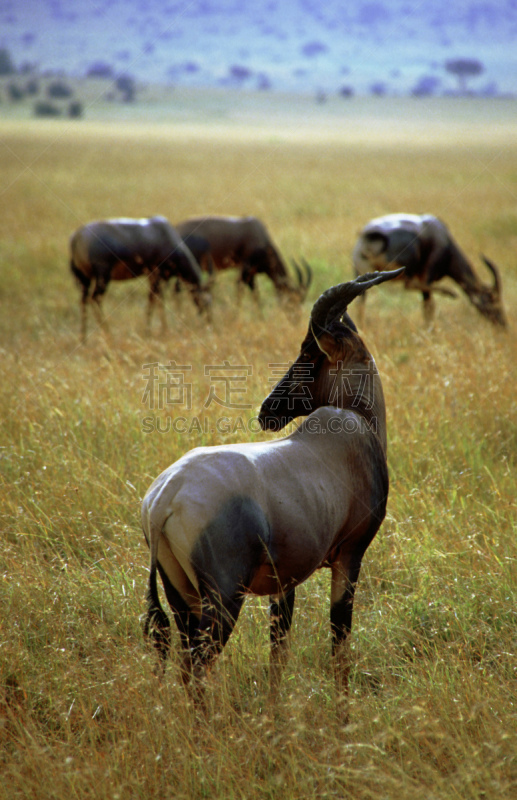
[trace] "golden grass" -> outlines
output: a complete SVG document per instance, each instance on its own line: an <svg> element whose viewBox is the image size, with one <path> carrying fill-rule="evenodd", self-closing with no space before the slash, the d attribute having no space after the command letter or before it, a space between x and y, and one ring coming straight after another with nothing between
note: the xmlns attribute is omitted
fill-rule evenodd
<svg viewBox="0 0 517 800"><path fill-rule="evenodd" d="M479 123L471 106L450 104L456 136L445 142L442 107L403 104L400 126L414 132L427 120L426 136L409 143L393 126L396 106L356 107L349 124L362 135L352 139L334 107L299 114L299 131L290 135L294 110L248 125L253 107L214 128L214 108L203 118L202 104L184 112L188 123L131 124L6 122L0 128L3 213L0 222L1 305L2 522L0 656L0 797L111 798L309 798L512 798L517 792L515 459L516 445L515 341L517 212L517 150L505 107L494 104ZM298 593L290 659L277 709L267 706L268 611L264 601L248 600L229 645L212 673L208 716L199 718L179 685L174 659L161 686L152 675L153 657L143 644L139 617L143 613L148 556L139 525L139 502L153 477L190 447L247 438L241 427L269 391L272 367L296 357L312 301L323 288L350 277L350 253L357 230L371 216L396 210L429 211L442 216L476 265L481 250L501 266L510 331L503 335L484 322L464 299L439 298L435 330L423 332L419 298L390 285L370 292L364 336L377 359L386 394L389 423L391 490L387 520L366 556L357 595L352 648L351 724L343 728L328 665L328 575L315 574ZM142 282L110 287L104 303L113 331L109 342L92 326L88 345L79 347L79 297L67 267L67 237L81 223L106 216L164 214L175 220L206 212L256 214L264 219L285 255L304 256L315 266L314 288L298 322L280 314L269 286L262 282L263 313L246 297L237 312L231 275L219 281L212 327L200 321L186 296L177 308L167 296L170 330L166 337L142 336L146 288ZM192 365L192 409L153 411L143 401L145 363ZM253 368L242 401L254 409L203 408L211 385L203 367L225 361ZM170 414L200 419L207 428L190 433L144 433L143 420L149 414L165 426ZM222 414L234 427L225 434L216 424ZM317 141L311 141L317 114L321 115Z"/></svg>

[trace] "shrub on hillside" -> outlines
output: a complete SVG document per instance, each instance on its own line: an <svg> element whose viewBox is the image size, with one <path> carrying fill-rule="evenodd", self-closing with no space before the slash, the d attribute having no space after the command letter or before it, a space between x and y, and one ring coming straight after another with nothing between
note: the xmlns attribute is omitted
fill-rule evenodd
<svg viewBox="0 0 517 800"><path fill-rule="evenodd" d="M86 71L86 77L92 78L96 78L113 79L114 75L114 71L112 66L105 62L98 61L93 63Z"/></svg>
<svg viewBox="0 0 517 800"><path fill-rule="evenodd" d="M40 90L40 86L39 81L35 78L31 78L26 82L25 87L25 91L27 95L37 95Z"/></svg>
<svg viewBox="0 0 517 800"><path fill-rule="evenodd" d="M38 72L38 67L35 62L27 61L23 61L19 66L18 70L18 74L22 75L26 75L33 74Z"/></svg>
<svg viewBox="0 0 517 800"><path fill-rule="evenodd" d="M25 94L24 90L16 83L10 83L7 87L7 93L8 97L12 102L16 102L20 101L24 98Z"/></svg>
<svg viewBox="0 0 517 800"><path fill-rule="evenodd" d="M122 100L125 102L130 102L134 101L136 93L136 83L134 78L129 75L125 74L119 76L116 81L116 88L122 95Z"/></svg>
<svg viewBox="0 0 517 800"><path fill-rule="evenodd" d="M43 100L35 103L34 108L34 115L38 117L56 117L61 115L61 111L59 107L53 103L47 100Z"/></svg>
<svg viewBox="0 0 517 800"><path fill-rule="evenodd" d="M411 90L411 94L416 97L427 97L435 94L439 87L441 82L436 76L422 76Z"/></svg>
<svg viewBox="0 0 517 800"><path fill-rule="evenodd" d="M237 82L243 82L249 79L252 75L252 71L248 67L240 65L232 65L229 69L229 74L232 81Z"/></svg>
<svg viewBox="0 0 517 800"><path fill-rule="evenodd" d="M69 104L68 109L68 116L71 118L81 118L83 115L83 106L81 102L78 101L74 101Z"/></svg>
<svg viewBox="0 0 517 800"><path fill-rule="evenodd" d="M53 81L47 88L47 95L52 98L56 99L67 98L72 97L73 91L65 82L61 81Z"/></svg>
<svg viewBox="0 0 517 800"><path fill-rule="evenodd" d="M310 58L320 55L328 51L328 47L324 44L318 41L310 41L303 45L301 49L303 56Z"/></svg>
<svg viewBox="0 0 517 800"><path fill-rule="evenodd" d="M272 83L270 77L265 73L259 73L257 76L257 89L264 91L270 90L272 87Z"/></svg>
<svg viewBox="0 0 517 800"><path fill-rule="evenodd" d="M370 91L372 95L379 97L385 96L387 93L387 87L385 83L381 81L377 81L370 85Z"/></svg>

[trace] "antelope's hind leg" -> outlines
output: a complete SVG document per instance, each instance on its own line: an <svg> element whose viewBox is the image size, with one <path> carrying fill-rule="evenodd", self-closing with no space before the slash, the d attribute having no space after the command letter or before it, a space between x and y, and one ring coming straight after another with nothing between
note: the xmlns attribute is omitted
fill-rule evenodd
<svg viewBox="0 0 517 800"><path fill-rule="evenodd" d="M202 693L199 682L203 680L214 661L226 644L234 628L244 601L244 594L239 590L230 596L223 596L216 590L205 587L202 604L202 617L190 638L192 666L193 675L198 683L198 695Z"/></svg>
<svg viewBox="0 0 517 800"><path fill-rule="evenodd" d="M279 690L282 674L288 658L289 646L289 634L292 622L295 594L295 588L284 594L270 597L270 641L271 645L270 658L270 673L269 677L270 687L270 695L275 698Z"/></svg>
<svg viewBox="0 0 517 800"><path fill-rule="evenodd" d="M192 656L194 677L201 679L225 645L234 627L243 604L245 588L250 586L255 571L262 562L269 537L269 525L263 511L254 500L246 496L233 496L226 502L200 535L191 553L191 562L196 573L203 600L201 619L192 643Z"/></svg>
<svg viewBox="0 0 517 800"><path fill-rule="evenodd" d="M361 566L361 559L346 563L339 561L332 565L331 603L330 617L332 640L332 652L334 675L338 692L348 695L349 674L350 670L349 643L349 637L352 626L353 607L355 590Z"/></svg>
<svg viewBox="0 0 517 800"><path fill-rule="evenodd" d="M164 569L158 563L158 568L162 581L166 597L173 613L176 624L179 632L182 651L181 668L181 678L184 685L188 685L191 678L192 671L191 650L197 628L199 624L199 619L191 610L181 595L173 585L169 579ZM161 654L163 659L165 669L165 659L169 653Z"/></svg>
<svg viewBox="0 0 517 800"><path fill-rule="evenodd" d="M103 297L110 281L100 276L96 278L95 287L92 295L91 296L91 304L98 324L104 335L109 337L109 327L104 314L101 303Z"/></svg>
<svg viewBox="0 0 517 800"><path fill-rule="evenodd" d="M83 282L81 289L81 343L85 345L87 338L87 310L89 299L90 282Z"/></svg>
<svg viewBox="0 0 517 800"><path fill-rule="evenodd" d="M161 332L163 335L167 330L167 324L162 289L162 279L158 269L156 267L153 272L149 275L149 280L150 284L148 300L146 316L146 334L149 335L151 330L151 323L154 307L157 306L160 318Z"/></svg>
<svg viewBox="0 0 517 800"><path fill-rule="evenodd" d="M422 291L423 305L423 311L424 323L426 328L430 328L433 324L435 313L435 304L432 292L428 291Z"/></svg>

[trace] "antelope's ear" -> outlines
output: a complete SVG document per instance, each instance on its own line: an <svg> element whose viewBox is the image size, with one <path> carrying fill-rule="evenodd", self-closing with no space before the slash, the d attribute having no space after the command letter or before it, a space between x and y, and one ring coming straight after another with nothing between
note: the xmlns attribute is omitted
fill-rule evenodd
<svg viewBox="0 0 517 800"><path fill-rule="evenodd" d="M336 363L343 359L343 343L328 332L322 332L319 337L315 337L317 345L331 363Z"/></svg>

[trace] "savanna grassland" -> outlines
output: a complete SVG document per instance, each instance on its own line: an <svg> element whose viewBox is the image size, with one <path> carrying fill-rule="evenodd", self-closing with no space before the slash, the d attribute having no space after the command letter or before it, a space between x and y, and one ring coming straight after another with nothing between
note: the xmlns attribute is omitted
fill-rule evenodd
<svg viewBox="0 0 517 800"><path fill-rule="evenodd" d="M237 95L170 97L169 112L158 104L93 113L86 120L44 122L16 117L0 122L1 214L0 218L1 478L0 798L285 798L510 799L517 794L516 597L516 496L517 126L514 106L505 102L377 100L325 105L261 95L255 100ZM388 285L370 291L364 337L378 362L387 400L391 488L387 519L365 557L355 605L349 725L344 726L329 665L329 576L318 572L298 592L290 658L276 709L267 702L268 620L266 600L248 599L231 641L210 676L207 715L196 712L180 684L174 657L161 684L153 674L154 657L141 637L148 555L139 524L139 502L155 476L191 446L270 437L249 425L279 366L296 358L313 300L327 287L351 277L351 251L358 229L374 215L403 210L442 216L484 280L490 279L478 259L482 251L501 267L509 332L494 330L464 298L438 297L436 325L423 331L419 296ZM79 293L69 273L67 243L70 233L83 222L109 216L145 216L160 213L175 221L202 213L256 214L265 221L285 257L304 257L314 266L315 280L298 319L285 315L264 278L261 283L262 311L245 295L237 308L233 276L222 276L217 285L211 326L198 316L187 294L166 294L169 332L144 336L145 280L110 286L104 304L112 335L104 337L91 318L87 344L79 345ZM152 404L145 378L155 364L163 387L169 364L182 365L189 391ZM213 381L223 362L246 382L231 385Z"/></svg>

